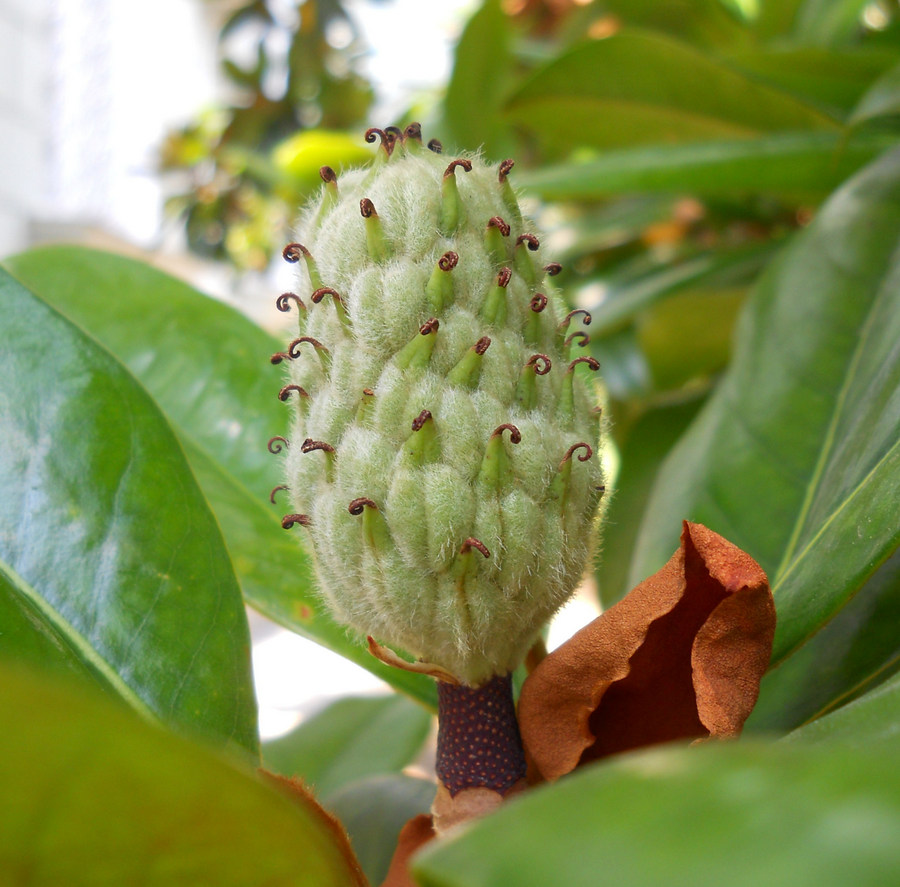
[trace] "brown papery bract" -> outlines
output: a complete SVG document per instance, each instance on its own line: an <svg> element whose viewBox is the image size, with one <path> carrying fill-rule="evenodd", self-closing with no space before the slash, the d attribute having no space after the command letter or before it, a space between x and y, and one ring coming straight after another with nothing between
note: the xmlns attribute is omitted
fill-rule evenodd
<svg viewBox="0 0 900 887"><path fill-rule="evenodd" d="M684 522L680 548L660 571L638 585L622 600L549 655L525 681L519 702L518 721L533 777L554 780L583 764L606 756L668 741L738 736L756 701L760 682L770 658L775 625L775 609L766 574L748 554L700 524Z"/></svg>

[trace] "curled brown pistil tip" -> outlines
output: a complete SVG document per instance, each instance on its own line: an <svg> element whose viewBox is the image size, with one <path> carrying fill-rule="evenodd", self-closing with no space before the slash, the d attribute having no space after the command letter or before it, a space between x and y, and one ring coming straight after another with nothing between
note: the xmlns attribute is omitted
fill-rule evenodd
<svg viewBox="0 0 900 887"><path fill-rule="evenodd" d="M550 359L546 354L538 353L531 356L525 366L533 367L536 375L546 375L551 369L552 364Z"/></svg>
<svg viewBox="0 0 900 887"><path fill-rule="evenodd" d="M592 357L584 356L575 359L569 364L567 372L573 371L575 366L580 363L586 363L592 371L596 371L600 369L600 365L598 361Z"/></svg>
<svg viewBox="0 0 900 887"><path fill-rule="evenodd" d="M474 347L475 352L480 356L484 354L490 345L492 340L486 335L478 340Z"/></svg>
<svg viewBox="0 0 900 887"><path fill-rule="evenodd" d="M348 510L351 515L357 516L361 514L366 506L377 510L377 506L373 500L365 497L360 497L351 501L348 506Z"/></svg>
<svg viewBox="0 0 900 887"><path fill-rule="evenodd" d="M585 325L590 325L592 321L592 316L587 310L579 308L570 311L559 325L560 329L566 328L574 317L580 314L584 316L583 323Z"/></svg>
<svg viewBox="0 0 900 887"><path fill-rule="evenodd" d="M504 237L509 236L511 230L509 225L504 221L502 217L496 216L489 220L486 227L490 228L492 227L496 227Z"/></svg>
<svg viewBox="0 0 900 887"><path fill-rule="evenodd" d="M579 339L578 347L586 347L590 341L590 336L583 331L576 331L566 338L564 342L564 346L568 346L572 344L575 339Z"/></svg>
<svg viewBox="0 0 900 887"><path fill-rule="evenodd" d="M267 444L268 451L273 454L281 453L283 449L290 446L289 441L285 438L281 436L275 436L270 438Z"/></svg>
<svg viewBox="0 0 900 887"><path fill-rule="evenodd" d="M299 262L301 258L310 257L311 254L305 246L296 242L292 242L285 246L282 253L284 260L290 263L295 263Z"/></svg>
<svg viewBox="0 0 900 887"><path fill-rule="evenodd" d="M441 154L443 150L442 144L437 138L432 138L427 144L428 149L437 154Z"/></svg>
<svg viewBox="0 0 900 887"><path fill-rule="evenodd" d="M375 395L375 393L373 389L368 387L363 389L363 394L366 396L370 397Z"/></svg>
<svg viewBox="0 0 900 887"><path fill-rule="evenodd" d="M521 439L521 432L516 426L510 423L504 423L499 426L492 432L491 437L501 436L504 431L510 431L510 442L514 444L520 443Z"/></svg>
<svg viewBox="0 0 900 887"><path fill-rule="evenodd" d="M392 125L385 128L385 134L388 136L392 136L395 138L403 138L403 132L397 125Z"/></svg>
<svg viewBox="0 0 900 887"><path fill-rule="evenodd" d="M332 183L337 181L337 177L335 171L328 165L320 167L319 174L324 183Z"/></svg>
<svg viewBox="0 0 900 887"><path fill-rule="evenodd" d="M305 454L318 450L321 450L333 454L335 453L335 448L328 443L307 438L304 441L301 446L301 452Z"/></svg>
<svg viewBox="0 0 900 887"><path fill-rule="evenodd" d="M303 336L293 340L290 344L288 350L288 357L293 360L299 356L299 346L304 343L312 344L315 349L327 351L324 345L315 338L307 336Z"/></svg>
<svg viewBox="0 0 900 887"><path fill-rule="evenodd" d="M555 276L559 274L562 269L562 265L556 262L552 262L545 266L543 270L550 276Z"/></svg>
<svg viewBox="0 0 900 887"><path fill-rule="evenodd" d="M548 298L543 293L537 293L532 298L530 304L530 309L535 312L538 313L542 312L546 307L548 303Z"/></svg>
<svg viewBox="0 0 900 887"><path fill-rule="evenodd" d="M579 449L583 449L585 452L577 457L580 462L584 462L590 459L593 455L593 451L590 445L585 442L578 442L580 443L573 444L567 451L560 464L562 464L571 459L572 455Z"/></svg>
<svg viewBox="0 0 900 887"><path fill-rule="evenodd" d="M276 486L271 490L270 495L270 502L275 505L275 498L277 493L282 490L287 490L288 486L285 484L281 484Z"/></svg>
<svg viewBox="0 0 900 887"><path fill-rule="evenodd" d="M336 302L343 302L342 298L333 288L327 287L320 287L311 294L311 300L316 304L320 303L325 296L328 295L332 296Z"/></svg>
<svg viewBox="0 0 900 887"><path fill-rule="evenodd" d="M601 498L602 498L606 491L606 486L601 484L602 485L598 485L593 489L599 493Z"/></svg>
<svg viewBox="0 0 900 887"><path fill-rule="evenodd" d="M371 144L375 142L376 138L380 138L381 142L383 143L385 136L384 131L378 128L372 127L365 132L364 138L366 142Z"/></svg>
<svg viewBox="0 0 900 887"><path fill-rule="evenodd" d="M457 167L461 167L465 172L470 172L472 168L472 164L469 160L463 159L456 159L451 162L446 169L443 175L444 179L452 175L455 175L455 171Z"/></svg>
<svg viewBox="0 0 900 887"><path fill-rule="evenodd" d="M515 165L515 161L511 159L505 159L499 165L499 182L504 183L509 173Z"/></svg>
<svg viewBox="0 0 900 887"><path fill-rule="evenodd" d="M486 558L490 558L490 553L486 546L479 540L473 537L468 537L463 543L460 549L460 554L466 554L473 548L477 550Z"/></svg>
<svg viewBox="0 0 900 887"><path fill-rule="evenodd" d="M309 516L304 514L291 514L283 516L281 523L282 528L287 530L292 528L295 524L299 524L303 526L310 526L311 520Z"/></svg>
<svg viewBox="0 0 900 887"><path fill-rule="evenodd" d="M507 267L503 267L497 275L497 283L500 287L505 288L507 287L511 279L512 271Z"/></svg>
<svg viewBox="0 0 900 887"><path fill-rule="evenodd" d="M445 252L438 261L438 265L442 271L449 271L456 267L458 263L459 257L457 253L453 251Z"/></svg>
<svg viewBox="0 0 900 887"><path fill-rule="evenodd" d="M284 360L288 360L292 358L288 353L284 352L275 352L270 358L271 364L275 365L279 364Z"/></svg>
<svg viewBox="0 0 900 887"><path fill-rule="evenodd" d="M278 296L275 303L277 309L281 312L290 312L292 300L300 310L305 310L306 307L301 298L297 295L291 292L286 292Z"/></svg>
<svg viewBox="0 0 900 887"><path fill-rule="evenodd" d="M309 394L300 386L296 384L287 384L278 392L278 397L282 402L286 402L290 396L291 392L296 391L299 397L304 397L308 398Z"/></svg>
<svg viewBox="0 0 900 887"><path fill-rule="evenodd" d="M427 335L435 332L439 329L440 323L437 318L432 317L421 326L419 330L421 335Z"/></svg>
<svg viewBox="0 0 900 887"><path fill-rule="evenodd" d="M516 241L517 247L523 243L526 243L529 250L534 251L538 251L540 244L539 240L535 235L526 233L519 236Z"/></svg>
<svg viewBox="0 0 900 887"><path fill-rule="evenodd" d="M360 202L360 210L361 214L364 218L377 217L377 212L372 201L368 198L363 198Z"/></svg>
<svg viewBox="0 0 900 887"><path fill-rule="evenodd" d="M403 136L404 140L411 139L420 142L422 141L422 134L421 125L417 122L413 122L408 124L404 131Z"/></svg>
<svg viewBox="0 0 900 887"><path fill-rule="evenodd" d="M371 144L375 142L376 138L380 138L380 147L384 149L385 153L390 156L393 150L397 137L395 131L400 132L396 127L389 127L384 130L374 127L367 130L364 137L366 142Z"/></svg>
<svg viewBox="0 0 900 887"><path fill-rule="evenodd" d="M428 409L423 409L417 417L412 422L412 430L416 432L420 430L424 426L426 422L432 419L432 414Z"/></svg>

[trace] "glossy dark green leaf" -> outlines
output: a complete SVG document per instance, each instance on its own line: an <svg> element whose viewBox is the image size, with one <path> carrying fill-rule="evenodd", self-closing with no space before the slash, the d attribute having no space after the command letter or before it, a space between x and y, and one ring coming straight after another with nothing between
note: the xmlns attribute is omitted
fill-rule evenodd
<svg viewBox="0 0 900 887"><path fill-rule="evenodd" d="M482 146L490 160L497 161L504 159L508 152L498 111L510 72L509 44L510 36L509 24L498 0L485 0L467 24L456 46L454 65L444 101L443 118L447 139L458 150Z"/></svg>
<svg viewBox="0 0 900 887"><path fill-rule="evenodd" d="M747 731L782 732L819 717L865 693L900 669L900 579L900 552L895 551L891 558L879 568L848 604L801 648L764 676L759 700L745 726Z"/></svg>
<svg viewBox="0 0 900 887"><path fill-rule="evenodd" d="M681 145L661 145L607 152L595 159L546 167L522 174L516 182L547 200L594 199L640 191L705 195L740 195L773 191L785 196L819 199L890 145L892 141L883 135L860 133L848 139L833 133L812 132L798 133L791 132L735 141L713 140Z"/></svg>
<svg viewBox="0 0 900 887"><path fill-rule="evenodd" d="M250 675L248 628L238 586L218 528L172 432L158 408L128 372L90 338L0 269L0 350L4 355L0 420L5 442L0 451L0 570L23 611L36 612L47 629L92 672L137 710L218 742L231 741L252 750L256 748L256 714Z"/></svg>
<svg viewBox="0 0 900 887"><path fill-rule="evenodd" d="M217 517L246 600L275 621L336 651L432 706L436 696L432 680L383 666L331 619L315 593L311 559L302 547L301 528L295 528L292 537L281 528L279 506L268 503L270 489L282 481L280 460L266 450L266 440L285 429L290 408L276 399L282 376L267 358L285 344L231 308L145 264L122 256L74 247L43 247L11 258L4 263L17 276L126 363L156 399L180 437L198 481Z"/></svg>
<svg viewBox="0 0 900 887"><path fill-rule="evenodd" d="M885 887L900 880L900 775L895 752L862 752L838 746L730 744L652 751L585 768L552 786L535 790L445 841L424 848L413 867L423 887L547 887L554 884L569 887L657 887L664 884L698 887L847 887Z"/></svg>
<svg viewBox="0 0 900 887"><path fill-rule="evenodd" d="M567 153L576 145L606 148L715 139L749 138L776 131L834 129L834 120L786 93L759 82L689 46L658 33L623 30L608 38L581 43L534 73L506 102L505 117L530 132L542 145Z"/></svg>
<svg viewBox="0 0 900 887"><path fill-rule="evenodd" d="M217 518L245 598L253 607L277 623L328 648L374 673L390 684L431 708L436 708L435 682L430 678L384 665L370 654L363 639L350 636L347 630L335 622L314 587L311 557L303 545L303 529L299 524L287 531L280 525L285 509L282 491L275 495L276 504L251 496L244 487L188 439L183 437L183 443L195 475Z"/></svg>
<svg viewBox="0 0 900 887"><path fill-rule="evenodd" d="M876 745L883 746L896 752L900 749L900 675L897 675L874 690L838 710L799 729L785 737L784 741L792 743L839 743L864 751Z"/></svg>
<svg viewBox="0 0 900 887"><path fill-rule="evenodd" d="M267 440L285 428L289 410L276 399L283 375L267 359L285 344L221 302L204 296L186 284L142 262L122 256L71 246L51 246L34 249L5 260L4 265L13 275L116 355L144 385L177 429L186 434L262 500L280 480L279 465L266 448Z"/></svg>
<svg viewBox="0 0 900 887"><path fill-rule="evenodd" d="M420 751L431 726L432 716L421 706L399 695L382 697L359 697L339 700L285 736L262 745L263 763L270 770L288 776L298 776L322 798L349 783L365 777L397 772L410 763Z"/></svg>
<svg viewBox="0 0 900 887"><path fill-rule="evenodd" d="M860 30L860 19L868 0L805 0L799 6L794 23L793 36L798 42L829 46L838 46L857 37Z"/></svg>
<svg viewBox="0 0 900 887"><path fill-rule="evenodd" d="M740 69L843 118L850 112L872 83L896 62L896 55L887 51L856 48L839 49L811 46L778 45L757 47L728 55L729 61Z"/></svg>
<svg viewBox="0 0 900 887"><path fill-rule="evenodd" d="M854 109L849 122L854 125L879 117L900 115L900 65L896 65L877 80L871 86L861 98Z"/></svg>
<svg viewBox="0 0 900 887"><path fill-rule="evenodd" d="M721 385L664 465L649 506L636 551L632 582L655 571L677 546L678 528L683 517L704 523L754 556L769 574L779 612L773 662L783 662L839 612L891 556L900 542L897 502L900 498L900 189L900 151L894 151L859 173L830 199L817 218L761 280L746 307L737 331L734 362Z"/></svg>
<svg viewBox="0 0 900 887"><path fill-rule="evenodd" d="M338 817L349 834L353 848L364 871L372 884L380 884L386 875L396 846L399 833L408 820L418 815L428 813L435 794L435 783L424 779L398 774L384 776L375 776L352 783L327 797L323 802L328 809Z"/></svg>
<svg viewBox="0 0 900 887"><path fill-rule="evenodd" d="M0 733L0 782L3 786L3 802L0 806L0 858L4 883L48 887L119 887L133 884L148 887L186 887L203 884L230 887L258 884L287 887L361 887L331 828L314 806L296 801L254 776L178 736L156 729L83 687L39 679L33 674L0 666L0 706L4 728Z"/></svg>
<svg viewBox="0 0 900 887"><path fill-rule="evenodd" d="M656 0L607 0L603 6L627 25L656 30L698 45L713 47L720 51L725 46L742 44L750 39L750 31L726 7L720 0L669 0L663 4Z"/></svg>
<svg viewBox="0 0 900 887"><path fill-rule="evenodd" d="M629 592L628 575L634 545L655 477L664 458L697 412L702 401L698 397L682 403L663 406L648 411L628 428L626 439L620 445L621 467L602 523L602 548L595 574L602 603L607 608ZM611 431L616 431L618 422Z"/></svg>

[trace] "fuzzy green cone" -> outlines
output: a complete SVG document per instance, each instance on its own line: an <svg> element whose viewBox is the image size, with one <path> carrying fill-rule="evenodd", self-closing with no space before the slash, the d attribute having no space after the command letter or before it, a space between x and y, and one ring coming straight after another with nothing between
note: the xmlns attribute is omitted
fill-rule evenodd
<svg viewBox="0 0 900 887"><path fill-rule="evenodd" d="M415 124L403 136L371 130L366 139L383 138L373 166L344 174L325 188L300 222L300 241L284 253L299 266L301 307L288 297L281 300L299 316L297 336L280 356L289 367L290 383L281 395L295 404L292 445L286 448L286 479L297 515L313 545L321 591L338 618L359 632L405 650L474 686L517 667L545 622L576 588L589 555L603 479L596 448L598 429L593 361L572 364L564 339L586 320L580 314L570 319L544 268L539 242L521 215L506 177L512 164L490 167L476 157L453 159L422 146Z"/></svg>

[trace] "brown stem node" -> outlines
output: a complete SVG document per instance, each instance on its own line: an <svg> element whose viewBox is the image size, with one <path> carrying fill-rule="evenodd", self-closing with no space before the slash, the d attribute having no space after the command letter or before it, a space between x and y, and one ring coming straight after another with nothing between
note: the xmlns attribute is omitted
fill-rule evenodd
<svg viewBox="0 0 900 887"><path fill-rule="evenodd" d="M333 454L335 453L335 448L331 445L322 441L317 441L307 437L301 445L301 452L305 454L318 450L321 450Z"/></svg>
<svg viewBox="0 0 900 887"><path fill-rule="evenodd" d="M278 398L283 402L287 401L292 391L296 391L299 397L309 397L309 394L301 386L294 384L287 384L278 392Z"/></svg>
<svg viewBox="0 0 900 887"><path fill-rule="evenodd" d="M317 350L327 350L324 345L315 338L308 336L304 336L293 340L290 344L288 350L288 355L289 359L296 359L299 355L299 346L304 343L309 343Z"/></svg>
<svg viewBox="0 0 900 887"><path fill-rule="evenodd" d="M412 422L412 430L416 432L420 430L424 426L426 422L432 419L432 414L428 409L423 409L417 417Z"/></svg>
<svg viewBox="0 0 900 887"><path fill-rule="evenodd" d="M575 359L569 364L567 372L573 371L575 366L580 363L586 363L592 371L596 371L600 369L600 365L598 361L592 357L583 356Z"/></svg>
<svg viewBox="0 0 900 887"><path fill-rule="evenodd" d="M445 252L438 261L438 265L441 270L447 272L455 268L458 263L459 257L457 253L453 251Z"/></svg>
<svg viewBox="0 0 900 887"><path fill-rule="evenodd" d="M586 347L590 341L590 336L583 331L576 331L566 338L564 342L564 346L570 346L575 339L579 339L578 347Z"/></svg>
<svg viewBox="0 0 900 887"><path fill-rule="evenodd" d="M466 159L456 159L451 162L446 169L443 175L444 179L452 175L455 175L455 171L457 167L461 167L466 172L470 172L472 168L472 162Z"/></svg>
<svg viewBox="0 0 900 887"><path fill-rule="evenodd" d="M281 312L287 312L291 310L290 302L293 301L300 310L305 310L306 306L299 296L291 292L286 292L278 296L275 303L277 309Z"/></svg>
<svg viewBox="0 0 900 887"><path fill-rule="evenodd" d="M505 237L509 236L511 230L509 225L504 221L502 217L495 216L488 220L487 228L495 227L500 231L501 235Z"/></svg>
<svg viewBox="0 0 900 887"><path fill-rule="evenodd" d="M348 506L348 510L351 515L357 516L363 513L365 507L369 507L377 509L377 506L373 500L365 497L360 497L351 501Z"/></svg>
<svg viewBox="0 0 900 887"><path fill-rule="evenodd" d="M552 364L551 360L546 354L538 353L531 356L525 366L533 367L536 375L543 376L550 372ZM541 366L538 365L540 362Z"/></svg>
<svg viewBox="0 0 900 887"><path fill-rule="evenodd" d="M282 253L284 260L290 263L295 263L299 262L301 258L308 258L312 255L305 246L296 242L292 242L285 246Z"/></svg>
<svg viewBox="0 0 900 887"><path fill-rule="evenodd" d="M574 453L579 449L583 449L585 452L577 457L580 462L588 461L593 456L593 451L590 445L585 442L580 442L570 446L560 463L561 465L567 461L569 461Z"/></svg>
<svg viewBox="0 0 900 887"><path fill-rule="evenodd" d="M304 514L288 514L283 517L281 523L282 528L286 530L291 529L295 524L299 524L303 526L310 526L311 520L309 516Z"/></svg>
<svg viewBox="0 0 900 887"><path fill-rule="evenodd" d="M460 554L466 554L473 548L477 550L486 558L490 558L490 553L486 546L479 540L473 537L468 537L463 543L460 549Z"/></svg>
<svg viewBox="0 0 900 887"><path fill-rule="evenodd" d="M521 432L516 426L510 423L505 423L500 425L491 433L491 438L502 435L503 431L510 431L510 442L514 444L520 443L521 439Z"/></svg>

